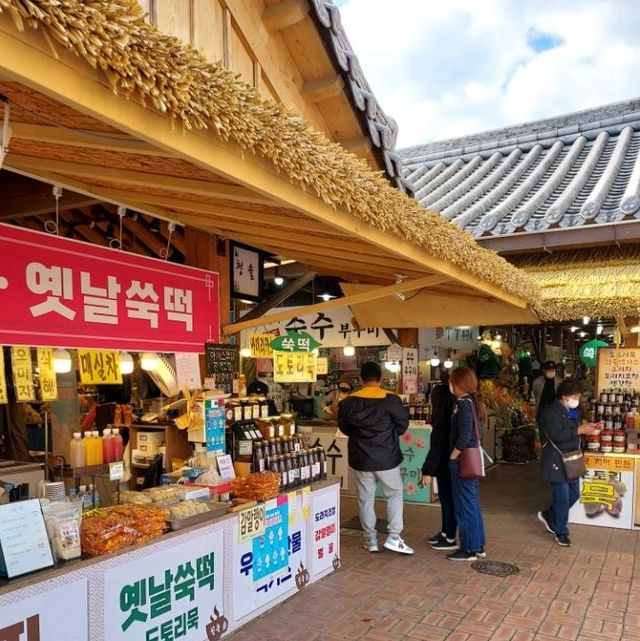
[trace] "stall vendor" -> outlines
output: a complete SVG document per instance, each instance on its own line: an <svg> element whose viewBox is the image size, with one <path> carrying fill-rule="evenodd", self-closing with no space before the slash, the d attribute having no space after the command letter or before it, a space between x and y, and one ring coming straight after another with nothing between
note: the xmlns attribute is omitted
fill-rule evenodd
<svg viewBox="0 0 640 641"><path fill-rule="evenodd" d="M343 374L337 382L337 388L328 394L325 398L325 404L324 413L328 416L333 419L337 418L339 404L353 392L353 385L349 376Z"/></svg>

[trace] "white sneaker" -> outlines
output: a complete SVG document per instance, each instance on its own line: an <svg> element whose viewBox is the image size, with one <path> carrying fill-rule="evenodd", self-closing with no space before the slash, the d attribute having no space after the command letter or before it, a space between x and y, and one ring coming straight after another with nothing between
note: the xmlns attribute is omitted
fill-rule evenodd
<svg viewBox="0 0 640 641"><path fill-rule="evenodd" d="M379 552L379 548L377 540L371 540L365 539L363 543L364 547L367 551L371 553L375 553Z"/></svg>
<svg viewBox="0 0 640 641"><path fill-rule="evenodd" d="M389 550L400 553L408 555L414 554L414 550L405 543L402 538L393 539L389 537L384 543L384 547Z"/></svg>

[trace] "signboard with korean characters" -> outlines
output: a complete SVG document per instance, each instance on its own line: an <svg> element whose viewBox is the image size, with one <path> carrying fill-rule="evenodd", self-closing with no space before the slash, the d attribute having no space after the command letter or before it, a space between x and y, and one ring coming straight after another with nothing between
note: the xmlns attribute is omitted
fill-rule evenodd
<svg viewBox="0 0 640 641"><path fill-rule="evenodd" d="M347 307L334 309L330 311L304 315L292 309L291 319L261 326L257 331L261 333L269 333L278 336L286 335L289 331L306 332L326 348L337 347L344 347L349 340L353 346L358 347L389 345L390 341L384 331L379 328L359 328L354 324L352 311ZM249 330L247 333L243 333L243 344L247 344L253 330ZM270 313L285 311L288 308L276 308L264 316L267 320Z"/></svg>
<svg viewBox="0 0 640 641"><path fill-rule="evenodd" d="M19 402L31 402L35 401L35 390L33 378L33 368L31 358L31 351L29 347L21 346L15 346L11 348L11 362L16 400Z"/></svg>
<svg viewBox="0 0 640 641"><path fill-rule="evenodd" d="M306 566L307 548L307 535L309 492L298 491L266 502L264 534L240 540L240 520L234 524L233 540L239 540L233 550L233 593L235 618L241 620L256 610L273 603L290 592L301 589L307 585L310 579ZM307 506L305 510L305 495Z"/></svg>
<svg viewBox="0 0 640 641"><path fill-rule="evenodd" d="M91 350L78 350L78 368L80 375L81 382L86 385L117 384L122 384L122 375L120 371L120 357L118 351Z"/></svg>
<svg viewBox="0 0 640 641"><path fill-rule="evenodd" d="M68 575L22 589L0 595L0 639L10 641L89 641L88 617L88 583L86 578L79 576L74 580L73 575ZM73 615L69 617L70 607L73 611Z"/></svg>
<svg viewBox="0 0 640 641"><path fill-rule="evenodd" d="M282 383L315 382L317 378L316 361L316 355L312 352L274 352L274 378L275 382Z"/></svg>
<svg viewBox="0 0 640 641"><path fill-rule="evenodd" d="M633 457L596 454L589 454L584 456L588 473L580 480L580 499L571 509L568 522L572 523L624 529L633 529L635 504L635 467L636 461Z"/></svg>
<svg viewBox="0 0 640 641"><path fill-rule="evenodd" d="M8 402L6 378L5 372L4 349L0 345L0 404L5 404Z"/></svg>
<svg viewBox="0 0 640 641"><path fill-rule="evenodd" d="M57 383L57 379L53 363L53 348L38 347L37 350L37 360L39 372L40 386L41 397L43 401L50 401L57 400L58 396Z"/></svg>
<svg viewBox="0 0 640 641"><path fill-rule="evenodd" d="M201 352L204 342L219 340L220 329L219 306L219 278L217 273L197 269L4 224L0 224L0 255L4 256L0 269L0 343L17 345L50 346L54 335L57 347L173 352Z"/></svg>
<svg viewBox="0 0 640 641"><path fill-rule="evenodd" d="M264 281L263 273L264 265L262 253L257 249L234 242L232 242L230 251L231 253L231 264L232 284L231 295L232 297L255 302L260 302L262 294L263 281Z"/></svg>
<svg viewBox="0 0 640 641"><path fill-rule="evenodd" d="M104 638L122 641L163 641L167 639L183 639L187 641L201 641L208 638L211 626L218 626L226 632L228 624L223 614L223 560L224 548L222 531L214 532L207 528L175 540L167 547L145 550L145 555L104 571Z"/></svg>
<svg viewBox="0 0 640 641"><path fill-rule="evenodd" d="M402 357L402 380L403 394L408 395L416 394L418 390L418 348L403 348Z"/></svg>
<svg viewBox="0 0 640 641"><path fill-rule="evenodd" d="M334 491L328 491L323 493L319 492L313 494L312 499L311 519L312 552L311 573L313 578L340 567L340 558L339 493Z"/></svg>
<svg viewBox="0 0 640 641"><path fill-rule="evenodd" d="M640 392L640 348L607 348L601 347L597 352L597 383L596 388L598 393L607 389L621 390L625 392L636 393Z"/></svg>

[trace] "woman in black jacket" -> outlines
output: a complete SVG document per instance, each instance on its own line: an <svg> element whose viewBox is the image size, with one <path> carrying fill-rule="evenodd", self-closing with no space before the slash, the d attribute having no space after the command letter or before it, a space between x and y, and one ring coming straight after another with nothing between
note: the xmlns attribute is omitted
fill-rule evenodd
<svg viewBox="0 0 640 641"><path fill-rule="evenodd" d="M422 467L422 486L431 485L434 477L437 481L438 495L441 507L442 525L437 534L427 540L431 547L437 550L457 550L456 533L457 527L449 468L451 420L455 399L446 385L438 385L433 388L431 395L432 415L432 428L430 449Z"/></svg>
<svg viewBox="0 0 640 641"><path fill-rule="evenodd" d="M569 480L566 475L561 455L581 448L580 436L590 434L596 426L589 424L580 425L580 414L579 407L582 391L579 381L572 379L566 379L557 387L557 399L553 404L542 407L539 420L542 445L542 472L543 480L550 483L553 497L551 505L544 511L538 513L538 517L548 532L554 535L558 544L567 547L571 545L568 528L568 518L570 509L578 501L580 494L579 479Z"/></svg>

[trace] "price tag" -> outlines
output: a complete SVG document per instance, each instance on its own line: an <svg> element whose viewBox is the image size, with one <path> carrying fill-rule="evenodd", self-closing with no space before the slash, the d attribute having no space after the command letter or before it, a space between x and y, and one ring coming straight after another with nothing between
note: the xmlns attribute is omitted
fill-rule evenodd
<svg viewBox="0 0 640 641"><path fill-rule="evenodd" d="M265 518L266 510L264 504L259 504L239 513L238 518L238 538L240 542L251 540L265 533Z"/></svg>
<svg viewBox="0 0 640 641"><path fill-rule="evenodd" d="M124 478L124 461L119 461L117 462L113 462L109 464L109 477L110 481L118 481Z"/></svg>
<svg viewBox="0 0 640 641"><path fill-rule="evenodd" d="M231 480L235 478L235 472L231 456L232 455L225 455L217 456L217 460L218 468L220 475L223 480Z"/></svg>

